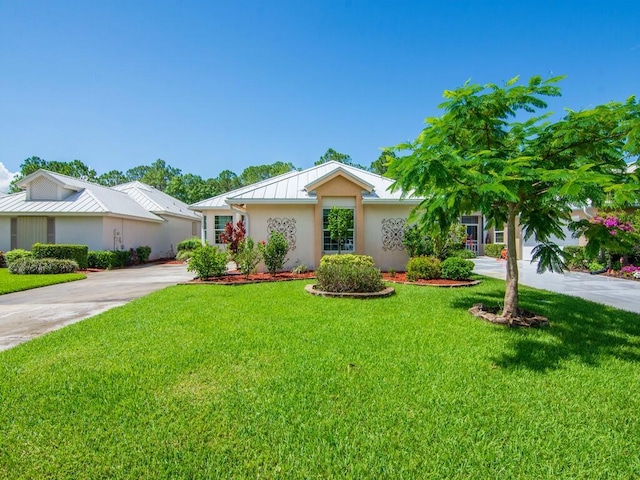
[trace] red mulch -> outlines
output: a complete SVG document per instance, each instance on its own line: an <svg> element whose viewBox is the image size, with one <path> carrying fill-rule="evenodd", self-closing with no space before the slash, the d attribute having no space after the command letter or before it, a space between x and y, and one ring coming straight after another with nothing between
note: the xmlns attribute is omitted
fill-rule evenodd
<svg viewBox="0 0 640 480"><path fill-rule="evenodd" d="M251 283L309 279L315 278L315 273L311 271L299 274L295 274L291 272L281 272L273 276L268 273L259 273L251 274L247 277L236 271L220 277L212 278L206 281L196 278L188 283L240 284ZM424 280L420 280L413 282L408 281L404 272L395 273L392 277L388 272L383 272L382 277L384 281L399 283L405 283L421 285L444 286L464 286L473 285L477 282L469 281L463 281L443 279Z"/></svg>
<svg viewBox="0 0 640 480"><path fill-rule="evenodd" d="M251 274L247 277L238 272L232 272L228 274L220 277L211 278L207 282L200 279L194 279L189 283L212 283L235 284L249 283L282 281L306 279L315 278L315 272L308 272L297 274L290 272L282 272L278 273L274 276L268 273L257 273Z"/></svg>
<svg viewBox="0 0 640 480"><path fill-rule="evenodd" d="M467 280L463 280L437 279L426 280L422 279L415 281L411 281L407 280L405 272L396 272L393 276L386 272L383 272L382 276L384 281L394 282L399 283L407 283L421 285L444 286L463 286L470 285L471 281Z"/></svg>

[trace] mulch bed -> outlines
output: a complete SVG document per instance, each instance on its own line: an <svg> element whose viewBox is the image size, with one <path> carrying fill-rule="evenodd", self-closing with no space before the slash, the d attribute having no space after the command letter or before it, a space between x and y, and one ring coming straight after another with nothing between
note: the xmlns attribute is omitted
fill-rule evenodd
<svg viewBox="0 0 640 480"><path fill-rule="evenodd" d="M443 287L465 287L477 285L481 282L480 281L474 280L464 280L436 279L426 280L422 279L415 281L411 281L407 280L405 272L398 272L392 275L386 272L385 271L382 275L384 281L394 283L428 286Z"/></svg>
<svg viewBox="0 0 640 480"><path fill-rule="evenodd" d="M206 280L196 278L186 283L193 284L237 285L257 283L312 279L316 277L313 271L297 274L290 272L281 272L273 276L268 273L258 273L250 274L247 278L239 272L235 271L226 275ZM442 279L424 280L420 280L413 282L407 280L404 272L395 273L393 276L386 272L381 275L385 282L426 286L445 287L465 287L479 284L481 282L471 280L465 281Z"/></svg>
<svg viewBox="0 0 640 480"><path fill-rule="evenodd" d="M251 274L247 277L238 272L230 272L229 274L219 277L211 278L208 280L194 279L188 282L191 284L195 283L206 284L231 285L235 285L270 282L287 281L307 279L315 278L315 272L308 272L297 274L290 272L282 272L278 273L274 276L268 273L257 273Z"/></svg>

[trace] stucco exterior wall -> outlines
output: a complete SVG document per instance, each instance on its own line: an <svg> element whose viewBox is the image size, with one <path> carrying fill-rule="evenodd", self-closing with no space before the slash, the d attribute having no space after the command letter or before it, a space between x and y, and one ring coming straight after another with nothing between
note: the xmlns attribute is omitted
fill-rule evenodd
<svg viewBox="0 0 640 480"><path fill-rule="evenodd" d="M412 209L413 205L379 205L365 204L364 209L364 253L373 257L377 267L384 271L392 269L399 271L405 271L408 256L400 241L394 235L406 219Z"/></svg>
<svg viewBox="0 0 640 480"><path fill-rule="evenodd" d="M10 227L10 217L0 217L0 251L6 252L6 251L10 250L11 246Z"/></svg>
<svg viewBox="0 0 640 480"><path fill-rule="evenodd" d="M195 230L193 230L193 221L189 219L167 215L163 217L168 221L161 225L161 237L158 241L159 245L158 258L168 258L174 256L176 252L176 244L181 241L196 236L200 236L200 221L195 222ZM152 250L152 258L157 258L153 256L154 252Z"/></svg>
<svg viewBox="0 0 640 480"><path fill-rule="evenodd" d="M305 264L308 268L313 269L317 266L314 257L314 242L316 234L320 235L319 231L314 225L314 217L315 205L254 205L247 206L247 211L249 222L248 234L256 241L267 240L269 235L269 218L274 223L282 224L284 220L289 225L294 224L295 230L288 229L290 235L289 240L295 240L295 248L289 252L287 261L284 267L286 271L294 267L296 263ZM264 270L264 265L260 265L259 269Z"/></svg>
<svg viewBox="0 0 640 480"><path fill-rule="evenodd" d="M60 216L55 218L55 244L66 244L87 245L90 250L101 250L105 249L102 232L103 230L103 217L95 216L96 217L86 216L82 217L72 216Z"/></svg>

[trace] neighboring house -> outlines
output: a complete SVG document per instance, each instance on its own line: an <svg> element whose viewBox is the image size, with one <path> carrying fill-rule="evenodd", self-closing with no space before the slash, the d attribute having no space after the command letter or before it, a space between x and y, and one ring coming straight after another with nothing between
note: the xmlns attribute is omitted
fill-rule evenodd
<svg viewBox="0 0 640 480"><path fill-rule="evenodd" d="M17 186L25 191L0 197L0 250L19 248L30 249L34 243L83 244L88 246L90 250L120 250L146 245L151 247L151 259L174 256L176 243L197 234L200 229L200 216L192 211L182 202L140 182L134 182L109 188L75 178L44 170L39 170L17 182Z"/></svg>
<svg viewBox="0 0 640 480"><path fill-rule="evenodd" d="M354 228L346 242L343 252L371 255L380 269L404 270L408 257L402 244L404 227L409 213L422 199L409 197L402 199L401 192L390 193L391 179L360 169L332 161L301 171L294 171L193 204L188 208L203 213L202 238L206 243L221 246L220 234L228 222L244 221L248 235L258 241L267 240L271 231L283 232L291 247L287 269L299 262L315 269L324 254L335 254L338 250L337 242L331 240L327 227L327 216L332 206L353 210ZM482 249L482 216L470 215L461 219L470 235L469 248Z"/></svg>

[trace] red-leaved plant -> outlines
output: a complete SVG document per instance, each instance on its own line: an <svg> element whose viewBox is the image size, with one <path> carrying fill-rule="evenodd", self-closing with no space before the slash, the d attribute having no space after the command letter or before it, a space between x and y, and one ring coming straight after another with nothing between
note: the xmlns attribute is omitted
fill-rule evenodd
<svg viewBox="0 0 640 480"><path fill-rule="evenodd" d="M220 235L220 242L227 244L227 250L232 257L237 254L239 245L244 239L246 235L246 231L244 223L240 220L234 225L232 222L228 222L225 226L225 230Z"/></svg>

